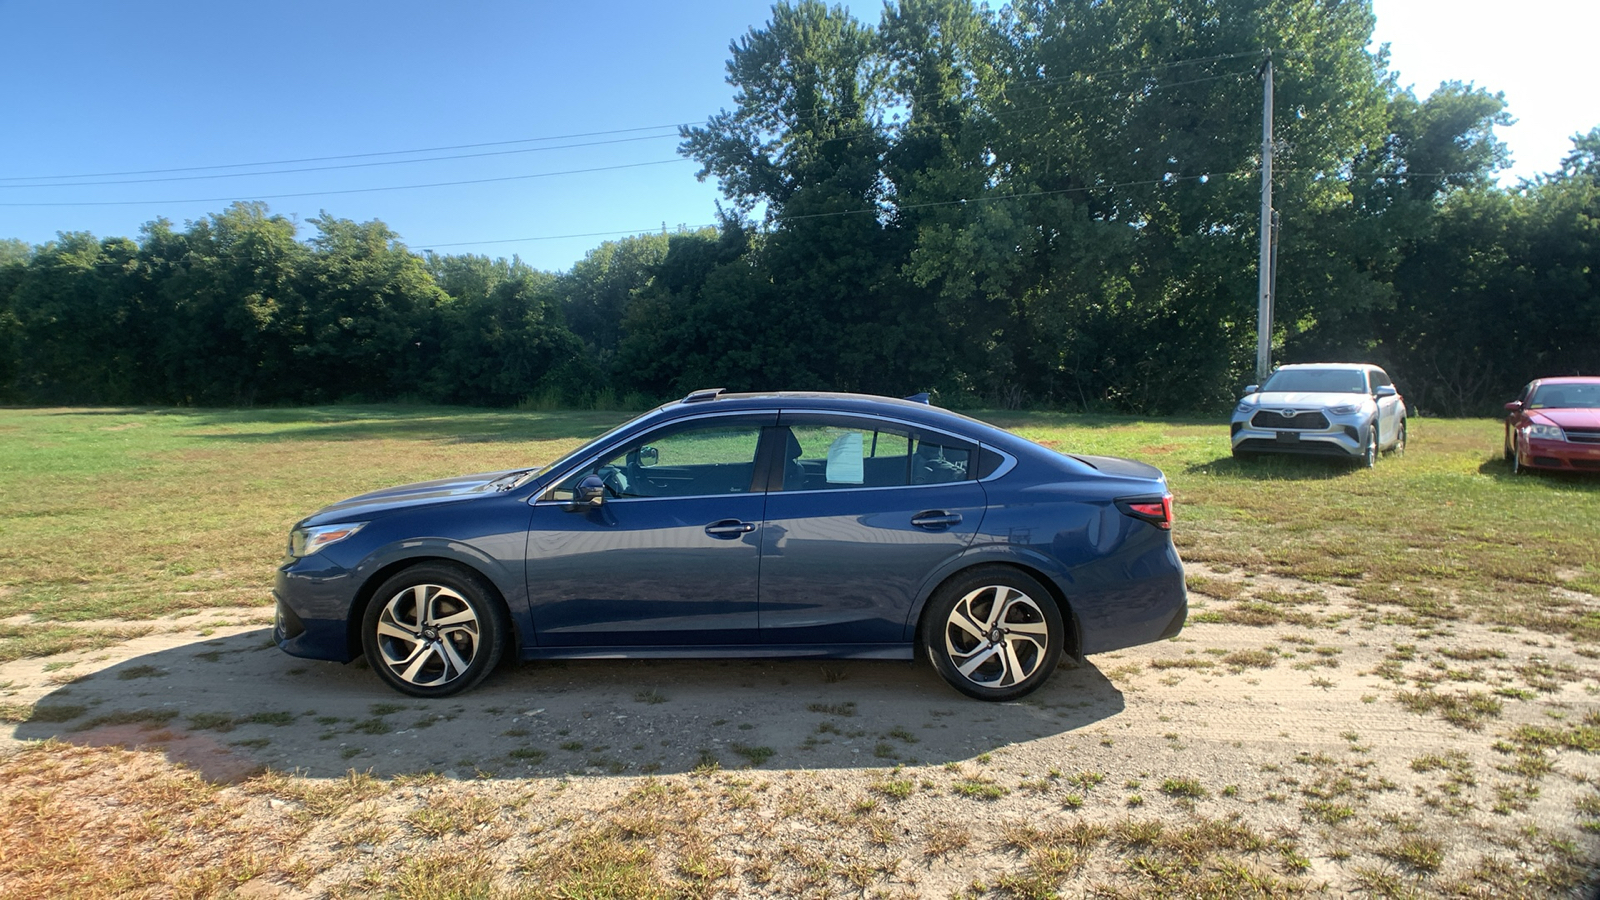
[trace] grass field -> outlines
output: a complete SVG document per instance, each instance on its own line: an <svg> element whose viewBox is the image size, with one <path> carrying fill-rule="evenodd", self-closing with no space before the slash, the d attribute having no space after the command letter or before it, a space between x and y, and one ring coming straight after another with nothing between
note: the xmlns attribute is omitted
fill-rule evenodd
<svg viewBox="0 0 1600 900"><path fill-rule="evenodd" d="M353 744L346 779L272 773L222 787L145 754L80 747L69 736L92 713L72 679L186 613L268 607L271 576L291 524L323 504L369 489L435 477L545 463L624 418L620 413L479 411L450 408L344 407L284 410L0 409L0 663L39 665L54 693L0 677L0 708L11 723L61 723L62 739L22 745L0 760L6 782L29 786L0 805L0 844L18 848L64 839L73 852L0 854L0 892L210 895L262 877L285 895L507 896L920 895L949 882L960 896L1140 895L1309 896L1328 890L1386 896L1558 894L1580 881L1600 829L1600 709L1591 661L1600 655L1600 480L1509 474L1496 420L1412 420L1409 451L1368 471L1311 459L1232 460L1219 422L1001 412L976 415L1060 451L1129 456L1163 468L1178 502L1175 536L1190 571L1192 623L1176 644L1090 662L1154 731L1159 758L1087 727L1063 730L1078 763L1050 763L1069 746L1013 740L1029 771L1004 775L987 757L907 760L916 732L884 729L870 759L838 768L840 809L821 802L804 760L738 731L692 773L655 777L580 736L587 710L546 747L508 749L500 762L531 774L442 795L438 774L374 777ZM1311 695L1349 689L1351 717L1386 708L1403 717L1389 749L1361 762L1372 741L1350 729L1328 749L1283 726L1278 743L1237 764L1250 780L1176 762L1204 733L1195 686L1243 694L1291 668ZM224 711L190 715L187 732L231 732L238 747L264 746L301 713ZM598 761L624 779L603 801L528 825L529 810L583 794L578 774ZM823 718L809 744L872 738L847 700L808 707ZM1080 817L1052 828L983 820L983 811L1039 804ZM832 855L795 838L760 837L771 817L839 835ZM382 742L401 706L375 703L368 717L328 729ZM116 825L61 798L126 793L132 824ZM173 714L134 709L95 719L160 735L180 730ZM187 854L187 875L161 880L137 862L164 853ZM123 684L161 677L159 667L124 653ZM631 693L630 716L675 705L654 689ZM392 851L412 860L388 869L363 861ZM1066 718L1066 696L1031 708ZM1238 738L1205 745L1213 756L1250 743ZM1272 825L1279 809L1298 810L1295 829ZM717 849L731 828L748 852ZM967 853L985 860L969 875L954 863ZM323 818L363 840L317 830ZM502 850L538 838L546 852ZM1349 667L1370 655L1359 689ZM1471 856L1473 840L1497 849Z"/></svg>
<svg viewBox="0 0 1600 900"><path fill-rule="evenodd" d="M465 472L509 468L548 461L621 420L619 413L511 413L439 408L368 407L254 411L0 410L0 619L24 615L39 623L113 619L138 620L186 609L263 602L289 526L324 503L383 486ZM1229 458L1226 431L1213 423L997 412L987 419L1059 451L1129 456L1163 468L1179 503L1178 541L1186 559L1360 587L1364 596L1398 602L1424 617L1478 616L1492 623L1555 629L1589 641L1600 640L1600 612L1550 594L1552 585L1600 595L1600 479L1513 477L1499 457L1499 424L1484 420L1413 420L1409 452L1365 473L1318 460L1268 458L1242 465ZM17 644L40 630L14 627L0 639L0 659L24 653Z"/></svg>

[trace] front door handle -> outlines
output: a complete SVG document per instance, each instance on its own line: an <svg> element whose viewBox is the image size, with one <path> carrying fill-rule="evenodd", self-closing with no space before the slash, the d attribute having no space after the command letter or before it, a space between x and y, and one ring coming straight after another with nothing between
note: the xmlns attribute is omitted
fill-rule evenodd
<svg viewBox="0 0 1600 900"><path fill-rule="evenodd" d="M962 516L958 513L953 513L942 510L930 510L918 514L911 519L911 524L917 527L932 530L939 530L959 524L962 520Z"/></svg>
<svg viewBox="0 0 1600 900"><path fill-rule="evenodd" d="M705 531L710 536L720 538L729 538L752 532L757 528L753 523L744 522L737 519L725 519L706 526Z"/></svg>

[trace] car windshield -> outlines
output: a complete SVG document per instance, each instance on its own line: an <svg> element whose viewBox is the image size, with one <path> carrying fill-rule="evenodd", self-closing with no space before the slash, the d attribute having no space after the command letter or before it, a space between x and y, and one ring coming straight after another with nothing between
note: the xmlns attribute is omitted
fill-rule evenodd
<svg viewBox="0 0 1600 900"><path fill-rule="evenodd" d="M630 418L597 437L584 443L552 463L528 471L507 489L514 489L520 487L541 473L562 467L582 457L591 448L605 443L643 415Z"/></svg>
<svg viewBox="0 0 1600 900"><path fill-rule="evenodd" d="M1326 369L1283 369L1273 374L1262 387L1263 392L1367 393L1366 380L1364 371L1356 369L1330 368Z"/></svg>
<svg viewBox="0 0 1600 900"><path fill-rule="evenodd" d="M1600 383L1543 384L1536 389L1528 404L1528 408L1600 408Z"/></svg>

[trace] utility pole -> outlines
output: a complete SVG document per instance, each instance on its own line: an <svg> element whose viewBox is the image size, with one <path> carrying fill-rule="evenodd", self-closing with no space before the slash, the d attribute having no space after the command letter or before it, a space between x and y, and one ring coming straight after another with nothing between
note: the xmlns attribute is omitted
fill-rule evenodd
<svg viewBox="0 0 1600 900"><path fill-rule="evenodd" d="M1260 220L1258 335L1256 370L1257 384L1264 383L1271 370L1271 346L1273 303L1273 289L1275 280L1273 243L1274 227L1272 205L1273 116L1273 71L1270 50L1261 71L1264 88L1262 154L1262 190Z"/></svg>

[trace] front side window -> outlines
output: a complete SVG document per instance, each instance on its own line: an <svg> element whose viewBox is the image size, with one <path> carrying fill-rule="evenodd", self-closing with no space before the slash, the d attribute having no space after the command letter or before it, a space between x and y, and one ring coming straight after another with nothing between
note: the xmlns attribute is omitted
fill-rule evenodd
<svg viewBox="0 0 1600 900"><path fill-rule="evenodd" d="M605 485L608 499L683 497L750 492L761 428L758 423L709 423L696 423L655 432L571 474L552 490L549 498L562 501L572 500L576 484L591 473L599 476Z"/></svg>
<svg viewBox="0 0 1600 900"><path fill-rule="evenodd" d="M970 478L975 449L966 443L936 435L923 435L911 428L860 420L800 419L787 427L783 491L808 491L946 483Z"/></svg>

